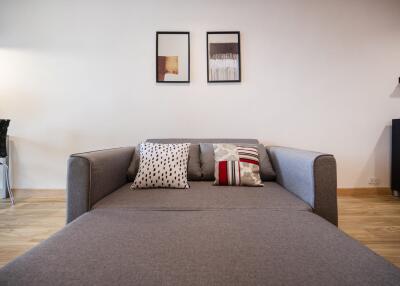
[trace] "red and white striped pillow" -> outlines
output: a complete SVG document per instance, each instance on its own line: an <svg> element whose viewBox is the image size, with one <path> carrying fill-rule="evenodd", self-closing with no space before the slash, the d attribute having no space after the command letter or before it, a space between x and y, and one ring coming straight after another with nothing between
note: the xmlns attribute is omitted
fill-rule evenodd
<svg viewBox="0 0 400 286"><path fill-rule="evenodd" d="M260 176L259 159L258 149L257 146L244 146L232 144L213 144L215 157L215 185L231 185L254 186L263 186Z"/></svg>

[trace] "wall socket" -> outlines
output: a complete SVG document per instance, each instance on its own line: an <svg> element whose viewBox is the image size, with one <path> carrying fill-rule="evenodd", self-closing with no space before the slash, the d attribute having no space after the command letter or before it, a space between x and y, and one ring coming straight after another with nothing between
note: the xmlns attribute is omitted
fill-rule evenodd
<svg viewBox="0 0 400 286"><path fill-rule="evenodd" d="M380 180L378 178L374 177L370 177L368 180L368 184L370 185L377 186L380 184Z"/></svg>

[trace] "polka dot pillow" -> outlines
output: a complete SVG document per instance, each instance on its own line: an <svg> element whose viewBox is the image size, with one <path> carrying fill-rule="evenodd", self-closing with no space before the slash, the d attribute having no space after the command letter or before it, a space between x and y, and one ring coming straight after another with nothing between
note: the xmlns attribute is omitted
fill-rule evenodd
<svg viewBox="0 0 400 286"><path fill-rule="evenodd" d="M189 188L187 177L187 168L189 149L190 143L178 144L167 144L145 143L140 143L140 160L138 172L134 181L130 189L155 188Z"/></svg>

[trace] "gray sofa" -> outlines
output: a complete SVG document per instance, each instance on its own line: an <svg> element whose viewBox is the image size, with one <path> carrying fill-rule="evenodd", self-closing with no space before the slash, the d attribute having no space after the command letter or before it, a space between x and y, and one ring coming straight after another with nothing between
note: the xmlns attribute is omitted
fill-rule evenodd
<svg viewBox="0 0 400 286"><path fill-rule="evenodd" d="M334 157L330 155L281 147L269 147L268 151L277 176L276 181L264 182L264 187L235 187L213 186L211 181L190 181L190 190L165 189L129 190L130 183L127 179L127 172L135 150L134 146L72 155L68 164L68 190L67 225L60 231L39 245L0 269L0 285L326 285L400 285L400 270L387 261L337 229L336 166ZM152 142L211 142L258 143L251 139L159 139Z"/></svg>

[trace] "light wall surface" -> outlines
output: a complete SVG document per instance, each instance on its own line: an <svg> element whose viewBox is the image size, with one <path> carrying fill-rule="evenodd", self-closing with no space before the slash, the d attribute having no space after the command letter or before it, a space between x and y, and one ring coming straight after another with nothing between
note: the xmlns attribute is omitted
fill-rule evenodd
<svg viewBox="0 0 400 286"><path fill-rule="evenodd" d="M0 118L11 118L13 188L65 188L67 159L70 153L120 146L133 145L149 137L256 137L266 144L290 146L335 154L338 165L339 187L368 187L368 178L377 177L383 187L389 185L391 119L400 117L400 89L397 82L400 72L400 1L396 0L340 0L244 1L232 0L194 1L182 0L166 1L46 0L40 1L0 0ZM191 84L164 84L155 82L155 32L160 31L191 31ZM206 84L206 31L231 30L241 32L242 82L233 84Z"/></svg>

